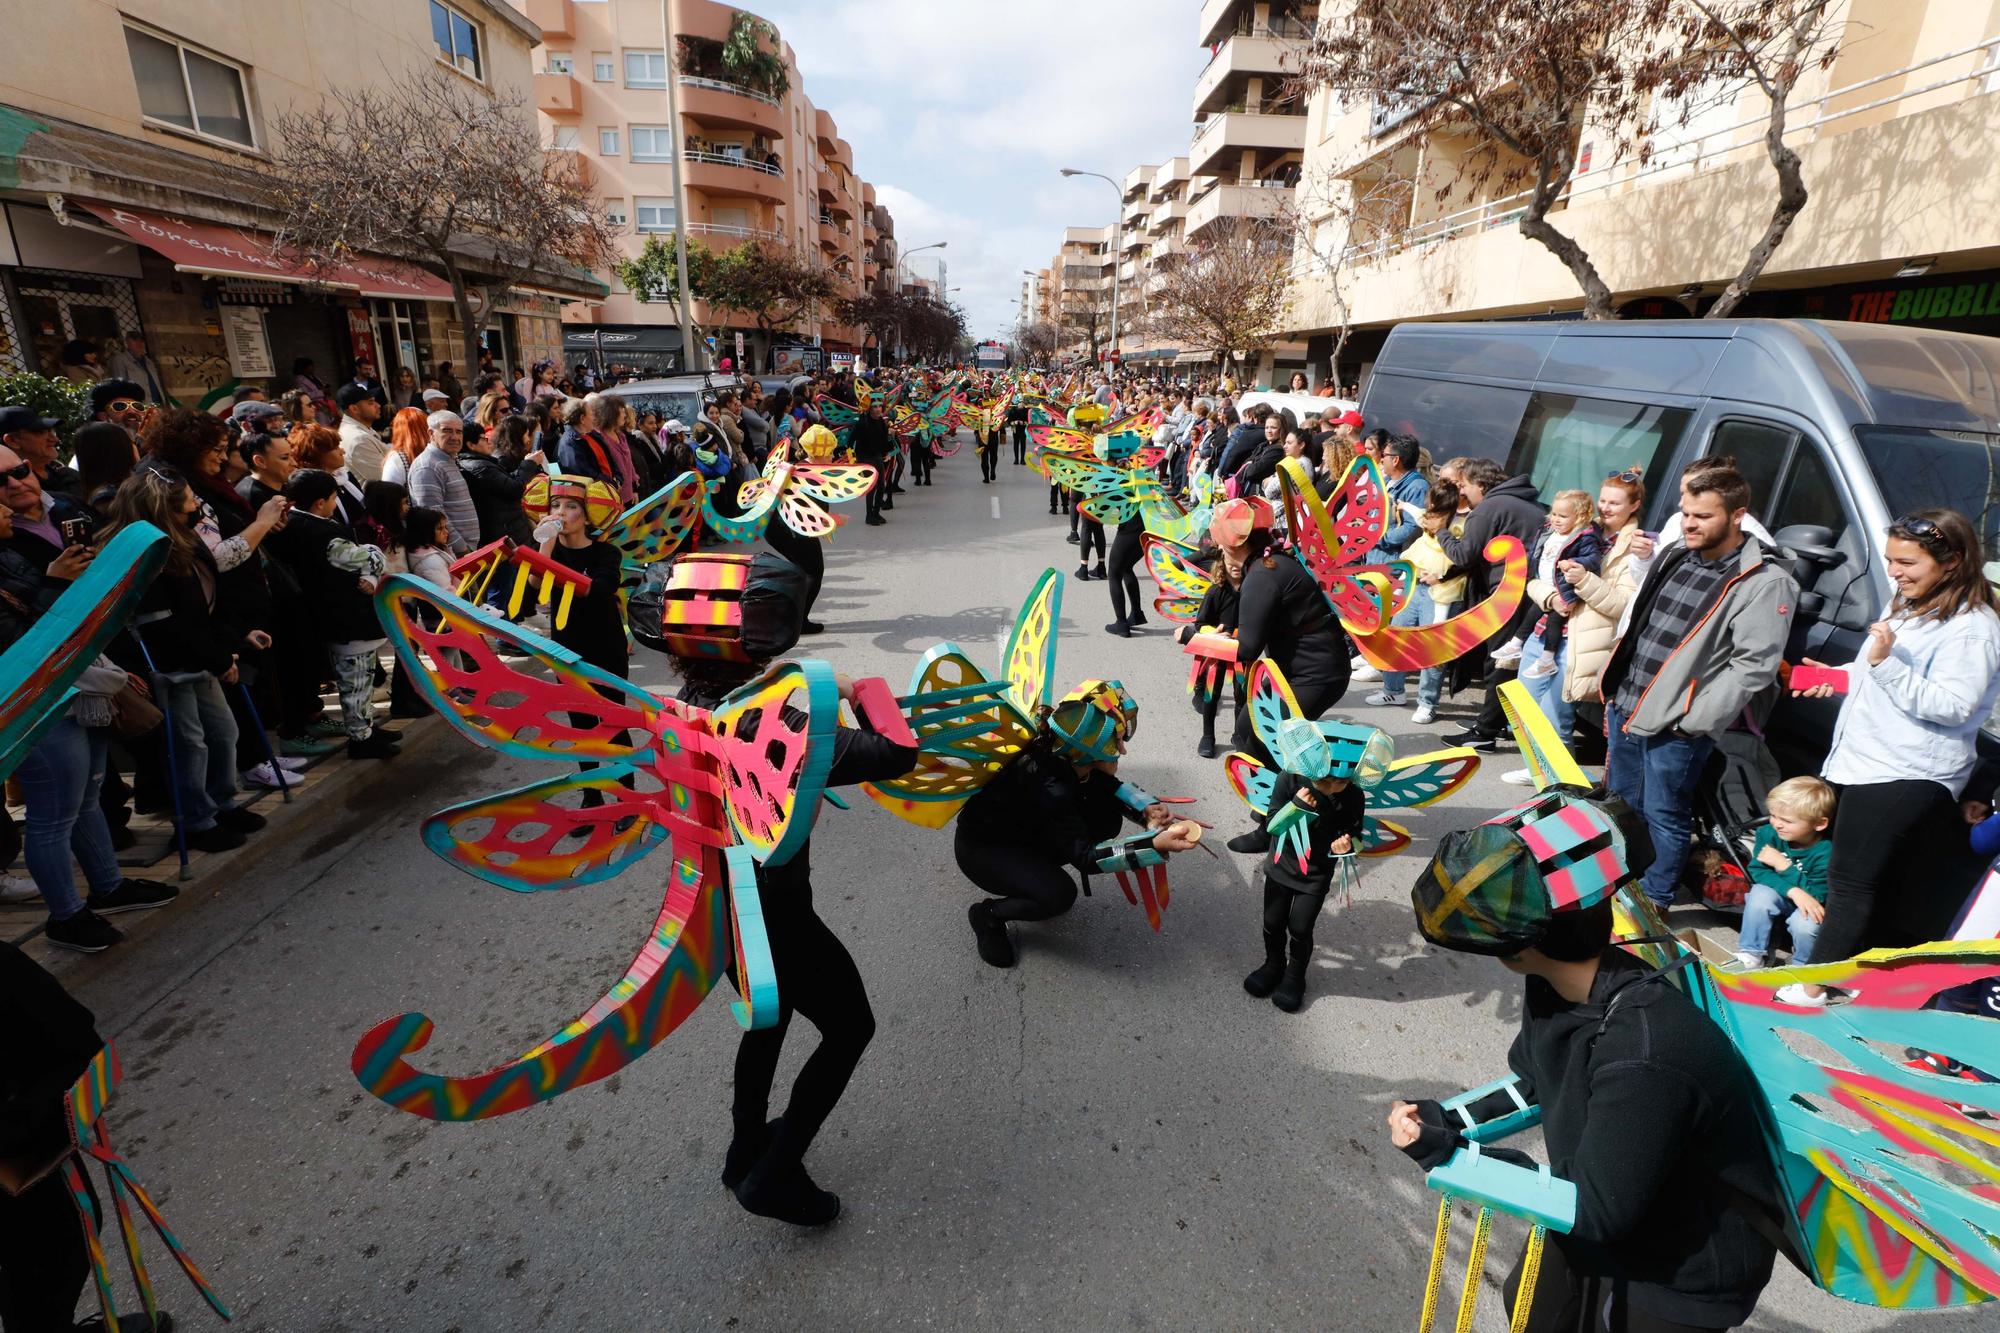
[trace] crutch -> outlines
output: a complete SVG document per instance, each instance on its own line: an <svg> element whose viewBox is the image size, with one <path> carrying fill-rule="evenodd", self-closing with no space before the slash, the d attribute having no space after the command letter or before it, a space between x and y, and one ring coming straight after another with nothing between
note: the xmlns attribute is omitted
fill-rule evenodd
<svg viewBox="0 0 2000 1333"><path fill-rule="evenodd" d="M166 691L156 689L155 703L162 711L169 769L168 778L174 815L174 830L179 860L178 880L185 881L191 878L180 789L174 722ZM136 620L131 628L154 681L161 681L161 675L155 665Z"/></svg>

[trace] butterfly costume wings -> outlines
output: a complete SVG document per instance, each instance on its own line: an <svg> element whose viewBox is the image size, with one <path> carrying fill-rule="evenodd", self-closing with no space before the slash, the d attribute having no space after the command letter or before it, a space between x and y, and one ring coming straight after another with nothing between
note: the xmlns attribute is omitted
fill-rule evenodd
<svg viewBox="0 0 2000 1333"><path fill-rule="evenodd" d="M742 513L724 518L708 504L703 518L726 542L750 542L762 536L774 517L801 536L817 539L828 538L846 520L832 513L828 505L849 502L865 496L875 483L878 472L869 464L818 464L794 455L790 442L780 442L772 447L761 475L742 484L736 497Z"/></svg>
<svg viewBox="0 0 2000 1333"><path fill-rule="evenodd" d="M568 888L611 879L662 845L670 851L668 885L652 930L623 975L596 1003L519 1058L468 1078L425 1073L410 1062L431 1037L431 1020L412 1012L379 1023L356 1044L351 1067L365 1089L399 1109L434 1120L474 1120L516 1111L610 1075L640 1057L681 1024L730 967L744 997L733 1009L746 1029L776 1022L777 990L757 889L756 866L783 864L805 844L832 759L839 693L825 662L779 663L708 712L662 698L589 665L566 650L408 575L393 575L377 591L377 609L403 667L438 713L463 737L510 756L560 764L570 771L440 811L425 822L422 836L432 851L474 876L519 893Z"/></svg>

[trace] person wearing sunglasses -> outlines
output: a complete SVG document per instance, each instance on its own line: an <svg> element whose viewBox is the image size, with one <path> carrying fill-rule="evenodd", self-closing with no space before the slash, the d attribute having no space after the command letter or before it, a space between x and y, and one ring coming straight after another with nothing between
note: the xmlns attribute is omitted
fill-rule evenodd
<svg viewBox="0 0 2000 1333"><path fill-rule="evenodd" d="M1969 520L1954 510L1934 508L1902 516L1887 527L1884 555L1896 595L1885 617L1871 625L1861 651L1844 669L1846 690L1821 776L1838 792L1825 915L1813 952L1819 962L1848 958L1867 948L1945 939L1978 869L1959 862L1968 842L1959 802L1977 764L1977 734L2000 697L2000 615L1984 569L1980 536ZM1828 1002L1823 988L1794 983L1776 992L1780 1002L1814 1008ZM1837 692L1828 684L1793 693L1823 699Z"/></svg>
<svg viewBox="0 0 2000 1333"><path fill-rule="evenodd" d="M80 474L74 469L63 464L58 457L57 421L25 406L0 406L0 440L31 465L44 493L63 495L81 504L85 497Z"/></svg>
<svg viewBox="0 0 2000 1333"><path fill-rule="evenodd" d="M88 403L92 421L109 421L122 426L137 438L141 433L148 407L145 391L138 385L129 380L113 378L104 380L93 386L89 394Z"/></svg>

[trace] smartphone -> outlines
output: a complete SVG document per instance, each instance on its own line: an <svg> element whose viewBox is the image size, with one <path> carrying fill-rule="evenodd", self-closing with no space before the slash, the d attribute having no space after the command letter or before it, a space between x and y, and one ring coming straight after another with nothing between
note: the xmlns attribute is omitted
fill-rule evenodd
<svg viewBox="0 0 2000 1333"><path fill-rule="evenodd" d="M1791 690L1802 691L1824 685L1830 686L1836 694L1847 694L1849 687L1846 668L1827 667L1801 663L1794 665L1791 670L1789 686Z"/></svg>
<svg viewBox="0 0 2000 1333"><path fill-rule="evenodd" d="M64 548L86 545L90 534L90 522L86 519L80 518L62 519L58 525Z"/></svg>

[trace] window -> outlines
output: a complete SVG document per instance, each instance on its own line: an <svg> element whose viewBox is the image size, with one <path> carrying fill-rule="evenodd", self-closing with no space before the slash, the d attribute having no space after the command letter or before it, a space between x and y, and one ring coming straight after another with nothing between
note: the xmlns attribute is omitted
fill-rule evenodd
<svg viewBox="0 0 2000 1333"><path fill-rule="evenodd" d="M626 50L624 54L625 86L636 88L664 88L666 84L666 57L662 50Z"/></svg>
<svg viewBox="0 0 2000 1333"><path fill-rule="evenodd" d="M613 127L603 127L598 130L599 138L599 153L603 156L617 156L621 153L620 134L619 128Z"/></svg>
<svg viewBox="0 0 2000 1333"><path fill-rule="evenodd" d="M1564 489L1583 489L1595 495L1606 474L1631 465L1644 469L1648 496L1659 496L1664 475L1692 414L1684 409L1579 397L1540 391L1534 393L1515 440L1516 452L1509 470L1529 476L1542 496Z"/></svg>
<svg viewBox="0 0 2000 1333"><path fill-rule="evenodd" d="M607 52L595 52L592 57L593 81L603 83L614 82L614 62L611 54Z"/></svg>
<svg viewBox="0 0 2000 1333"><path fill-rule="evenodd" d="M574 61L573 54L569 52L551 52L547 55L545 72L552 74L574 74Z"/></svg>
<svg viewBox="0 0 2000 1333"><path fill-rule="evenodd" d="M245 147L256 147L250 122L243 70L194 49L135 28L124 29L143 114L148 119L205 137Z"/></svg>
<svg viewBox="0 0 2000 1333"><path fill-rule="evenodd" d="M580 147L578 130L575 126L555 127L552 133L551 148L558 151L577 151Z"/></svg>
<svg viewBox="0 0 2000 1333"><path fill-rule="evenodd" d="M673 160L673 148L669 127L661 125L635 125L630 126L630 159L635 162L668 162Z"/></svg>
<svg viewBox="0 0 2000 1333"><path fill-rule="evenodd" d="M623 227L628 221L624 201L619 199L605 201L605 210L604 219L607 225L615 227Z"/></svg>
<svg viewBox="0 0 2000 1333"><path fill-rule="evenodd" d="M672 198L664 197L636 197L634 201L636 220L636 230L641 233L671 232L676 224Z"/></svg>
<svg viewBox="0 0 2000 1333"><path fill-rule="evenodd" d="M478 29L472 21L439 0L430 0L432 35L438 49L440 59L474 79L483 79Z"/></svg>

